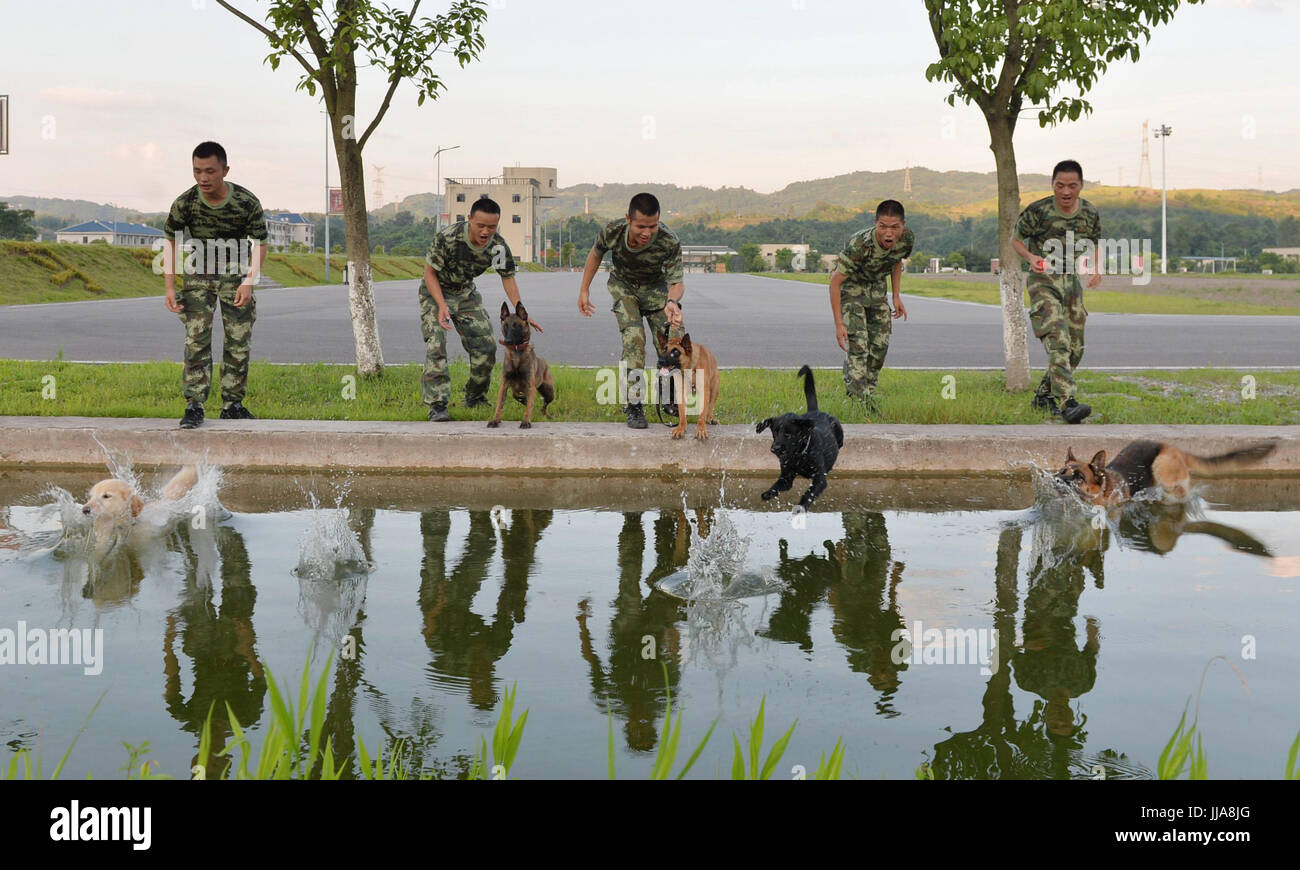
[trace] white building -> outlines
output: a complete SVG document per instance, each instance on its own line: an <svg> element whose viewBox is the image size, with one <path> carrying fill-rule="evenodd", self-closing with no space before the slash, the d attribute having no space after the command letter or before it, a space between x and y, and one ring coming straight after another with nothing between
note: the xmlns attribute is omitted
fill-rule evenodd
<svg viewBox="0 0 1300 870"><path fill-rule="evenodd" d="M60 243L87 244L97 241L103 241L110 245L140 247L148 247L164 236L163 231L157 228L134 223L94 220L61 229L56 232L56 240Z"/></svg>
<svg viewBox="0 0 1300 870"><path fill-rule="evenodd" d="M811 245L804 243L791 243L787 244L759 244L759 253L766 263L769 270L776 270L776 251L789 248L794 254L803 254L805 263L807 255L811 249Z"/></svg>
<svg viewBox="0 0 1300 870"><path fill-rule="evenodd" d="M266 223L268 234L267 244L273 248L287 249L293 243L305 245L310 249L314 247L314 224L297 213L279 213L266 215Z"/></svg>

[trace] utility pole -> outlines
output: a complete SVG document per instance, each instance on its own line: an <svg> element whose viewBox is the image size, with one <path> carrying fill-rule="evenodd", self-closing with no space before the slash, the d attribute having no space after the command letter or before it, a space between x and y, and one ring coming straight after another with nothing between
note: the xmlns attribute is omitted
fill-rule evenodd
<svg viewBox="0 0 1300 870"><path fill-rule="evenodd" d="M1155 132L1155 136L1161 139L1162 165L1162 242L1161 271L1165 275L1167 271L1167 207L1165 142L1172 133L1172 129L1168 126L1162 124Z"/></svg>
<svg viewBox="0 0 1300 870"><path fill-rule="evenodd" d="M438 212L435 217L435 225L436 231L441 229L441 214L446 207L445 194L442 188L442 183L440 167L440 154L446 151L454 150L462 146L457 145L445 148L439 147L435 152L435 156L437 167L436 193L439 195L439 201Z"/></svg>
<svg viewBox="0 0 1300 870"><path fill-rule="evenodd" d="M327 112L322 109L322 114L326 114L325 145L325 194L324 237L325 276L325 283L330 284L330 210L329 163L330 120Z"/></svg>

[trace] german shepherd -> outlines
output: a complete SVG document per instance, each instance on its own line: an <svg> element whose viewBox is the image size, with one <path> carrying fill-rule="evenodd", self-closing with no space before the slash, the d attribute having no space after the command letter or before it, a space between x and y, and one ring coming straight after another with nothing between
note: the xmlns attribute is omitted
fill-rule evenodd
<svg viewBox="0 0 1300 870"><path fill-rule="evenodd" d="M673 440L683 438L687 424L687 408L686 391L699 395L699 413L695 438L707 441L706 422L717 425L713 415L717 399L720 379L717 359L704 345L691 342L689 334L685 334L681 339L670 338L665 330L665 351L657 358L661 377L675 370L682 372L681 388L677 392L678 422L672 433Z"/></svg>
<svg viewBox="0 0 1300 870"><path fill-rule="evenodd" d="M800 499L799 505L806 510L827 486L827 475L831 470L844 443L842 426L836 418L818 409L812 370L806 364L797 373L804 378L804 388L808 411L803 416L790 413L757 422L756 433L771 427L773 442L770 449L780 460L780 476L772 487L762 493L762 499L766 501L791 488L796 475L812 480L812 484Z"/></svg>
<svg viewBox="0 0 1300 870"><path fill-rule="evenodd" d="M501 310L502 331L503 339L498 342L506 348L501 381L494 417L487 424L489 428L497 428L500 424L507 387L516 400L526 406L520 428L531 428L531 418L536 397L539 393L544 401L542 415L549 417L548 407L555 399L555 385L546 361L535 354L530 343L531 332L528 315L522 303L517 304L514 313L510 312L509 303L503 302Z"/></svg>
<svg viewBox="0 0 1300 870"><path fill-rule="evenodd" d="M1056 476L1057 480L1074 487L1084 499L1097 504L1114 504L1155 486L1161 487L1167 499L1182 500L1190 494L1191 480L1190 472L1209 473L1218 470L1228 471L1262 460L1276 448L1276 442L1264 442L1213 457L1198 457L1167 444L1151 441L1136 441L1129 444L1107 465L1107 451L1099 451L1089 462L1080 461L1068 448L1065 466Z"/></svg>

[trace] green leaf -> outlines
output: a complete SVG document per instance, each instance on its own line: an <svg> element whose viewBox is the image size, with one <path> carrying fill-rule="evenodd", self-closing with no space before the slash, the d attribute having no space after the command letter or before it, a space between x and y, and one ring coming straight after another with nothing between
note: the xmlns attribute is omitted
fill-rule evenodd
<svg viewBox="0 0 1300 870"><path fill-rule="evenodd" d="M734 748L734 752L731 776L732 780L745 780L745 770L744 759L738 739L733 733Z"/></svg>
<svg viewBox="0 0 1300 870"><path fill-rule="evenodd" d="M769 779L773 771L783 754L795 728L798 720L796 719L785 733L772 747L762 769L760 779L765 780Z"/></svg>
<svg viewBox="0 0 1300 870"><path fill-rule="evenodd" d="M718 721L716 717L702 740L688 760L686 764L679 773L677 777L678 780L683 779L698 758L709 741Z"/></svg>
<svg viewBox="0 0 1300 870"><path fill-rule="evenodd" d="M1296 739L1291 746L1288 756L1284 772L1284 776L1286 780L1294 781L1300 778L1300 769L1297 769L1296 763L1298 754L1300 754L1300 732L1298 732Z"/></svg>

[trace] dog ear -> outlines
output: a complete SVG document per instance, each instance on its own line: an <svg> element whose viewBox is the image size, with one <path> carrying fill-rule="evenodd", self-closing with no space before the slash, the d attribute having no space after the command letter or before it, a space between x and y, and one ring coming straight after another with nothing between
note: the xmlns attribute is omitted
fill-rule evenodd
<svg viewBox="0 0 1300 870"><path fill-rule="evenodd" d="M761 433L771 426L773 419L769 417L757 423L756 428L756 433Z"/></svg>
<svg viewBox="0 0 1300 870"><path fill-rule="evenodd" d="M134 517L138 517L145 505L144 500L137 494L133 494L130 501L131 511L131 515Z"/></svg>
<svg viewBox="0 0 1300 870"><path fill-rule="evenodd" d="M1072 447L1068 447L1066 460L1067 462L1078 461L1074 454L1073 455Z"/></svg>
<svg viewBox="0 0 1300 870"><path fill-rule="evenodd" d="M690 338L689 334L685 334L682 338L680 343L683 350L688 355L692 352Z"/></svg>
<svg viewBox="0 0 1300 870"><path fill-rule="evenodd" d="M501 309L501 319L504 320L510 316L510 310L508 302L503 302Z"/></svg>
<svg viewBox="0 0 1300 870"><path fill-rule="evenodd" d="M526 321L528 320L528 316L523 304L521 300L516 306L515 311L516 315Z"/></svg>
<svg viewBox="0 0 1300 870"><path fill-rule="evenodd" d="M1093 471L1098 477L1102 477L1106 462L1107 454L1105 450L1101 450L1093 457L1089 464Z"/></svg>

